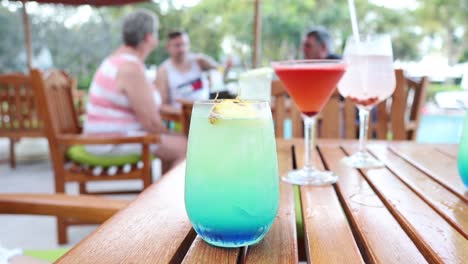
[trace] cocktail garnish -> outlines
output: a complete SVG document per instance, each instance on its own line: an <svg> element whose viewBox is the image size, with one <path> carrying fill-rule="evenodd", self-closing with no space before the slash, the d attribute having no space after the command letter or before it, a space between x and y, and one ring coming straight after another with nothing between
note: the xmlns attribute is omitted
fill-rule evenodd
<svg viewBox="0 0 468 264"><path fill-rule="evenodd" d="M217 123L219 119L242 118L251 118L256 116L255 110L251 104L237 97L237 98L233 99L215 100L212 108L210 112L208 117L209 121L213 125Z"/></svg>

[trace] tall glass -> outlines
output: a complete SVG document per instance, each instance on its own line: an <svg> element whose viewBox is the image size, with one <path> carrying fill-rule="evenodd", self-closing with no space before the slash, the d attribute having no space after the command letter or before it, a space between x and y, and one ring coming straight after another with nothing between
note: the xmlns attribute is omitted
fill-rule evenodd
<svg viewBox="0 0 468 264"><path fill-rule="evenodd" d="M338 90L342 96L348 98L357 105L359 113L360 126L359 135L359 151L353 155L342 160L348 165L355 168L375 168L382 167L383 163L371 156L366 150L366 143L368 136L368 128L370 112L374 106L383 101L393 94L396 84L393 63L393 57L391 41L389 35L371 35L361 36L359 40L352 37L348 38L346 44L343 58L348 67L346 72L338 85Z"/></svg>
<svg viewBox="0 0 468 264"><path fill-rule="evenodd" d="M328 171L321 171L315 168L314 164L313 154L315 150L315 142L316 116L324 107L335 90L336 86L346 69L346 65L341 60L298 60L292 61L276 62L272 63L274 70L299 109L302 113L302 118L304 122L305 155L304 160L304 168L290 172L282 178L286 182L299 185L323 185L335 183L339 177Z"/></svg>
<svg viewBox="0 0 468 264"><path fill-rule="evenodd" d="M185 207L193 227L203 240L212 245L223 247L239 247L257 243L263 238L270 228L277 213L279 198L279 184L276 147L272 117L269 104L265 101L216 100L196 102L193 108L190 127L186 167L185 186Z"/></svg>
<svg viewBox="0 0 468 264"><path fill-rule="evenodd" d="M269 102L271 101L271 84L273 72L272 68L258 68L246 72L240 75L238 84L239 86L239 94L238 94L241 99L260 100L265 100Z"/></svg>

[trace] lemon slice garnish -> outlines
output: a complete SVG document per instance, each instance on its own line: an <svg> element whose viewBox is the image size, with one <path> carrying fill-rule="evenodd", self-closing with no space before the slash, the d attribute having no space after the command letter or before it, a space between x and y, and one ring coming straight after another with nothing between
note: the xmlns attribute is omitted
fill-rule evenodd
<svg viewBox="0 0 468 264"><path fill-rule="evenodd" d="M215 124L221 119L244 119L255 118L257 114L255 108L251 104L246 102L239 99L225 99L215 103L209 114L209 121L211 124Z"/></svg>

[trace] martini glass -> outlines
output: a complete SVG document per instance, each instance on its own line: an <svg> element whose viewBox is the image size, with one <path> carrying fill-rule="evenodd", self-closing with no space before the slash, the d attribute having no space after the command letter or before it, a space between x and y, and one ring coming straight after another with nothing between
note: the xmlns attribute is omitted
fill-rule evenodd
<svg viewBox="0 0 468 264"><path fill-rule="evenodd" d="M368 135L369 115L372 108L393 94L396 83L393 65L393 59L391 41L389 35L381 34L383 35L370 35L360 36L358 40L354 37L348 38L344 52L344 60L348 66L346 72L338 85L338 89L341 95L355 103L359 111L360 128L359 137L359 151L351 156L347 157L343 160L349 167L365 169L384 167L384 164L370 155L366 150L366 142Z"/></svg>
<svg viewBox="0 0 468 264"><path fill-rule="evenodd" d="M298 60L290 61L276 62L272 63L273 68L289 94L302 113L302 118L304 123L305 155L305 166L301 169L292 171L282 177L283 181L293 184L300 185L325 185L335 183L339 177L328 171L320 171L313 166L313 154L315 147L315 127L317 114L322 110L334 91L339 80L345 72L346 66L341 60Z"/></svg>

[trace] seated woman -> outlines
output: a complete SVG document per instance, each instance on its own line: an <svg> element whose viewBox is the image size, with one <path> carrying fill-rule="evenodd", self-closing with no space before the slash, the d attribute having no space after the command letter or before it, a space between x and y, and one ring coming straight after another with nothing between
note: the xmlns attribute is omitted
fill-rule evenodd
<svg viewBox="0 0 468 264"><path fill-rule="evenodd" d="M186 150L186 139L181 136L163 134L167 132L159 112L159 106L162 101L156 88L146 79L144 62L148 55L158 46L158 18L150 12L145 10L138 10L125 17L122 30L123 44L101 63L95 74L90 88L84 127L84 133L90 134L107 133L118 133L128 135L138 135L144 133L153 133L162 134L161 143L157 145L151 145L151 152L163 161L163 168L170 168L180 161L184 159ZM86 146L86 150L96 155L114 156L119 155L138 154L142 153L142 144L125 144L123 145L108 145Z"/></svg>

